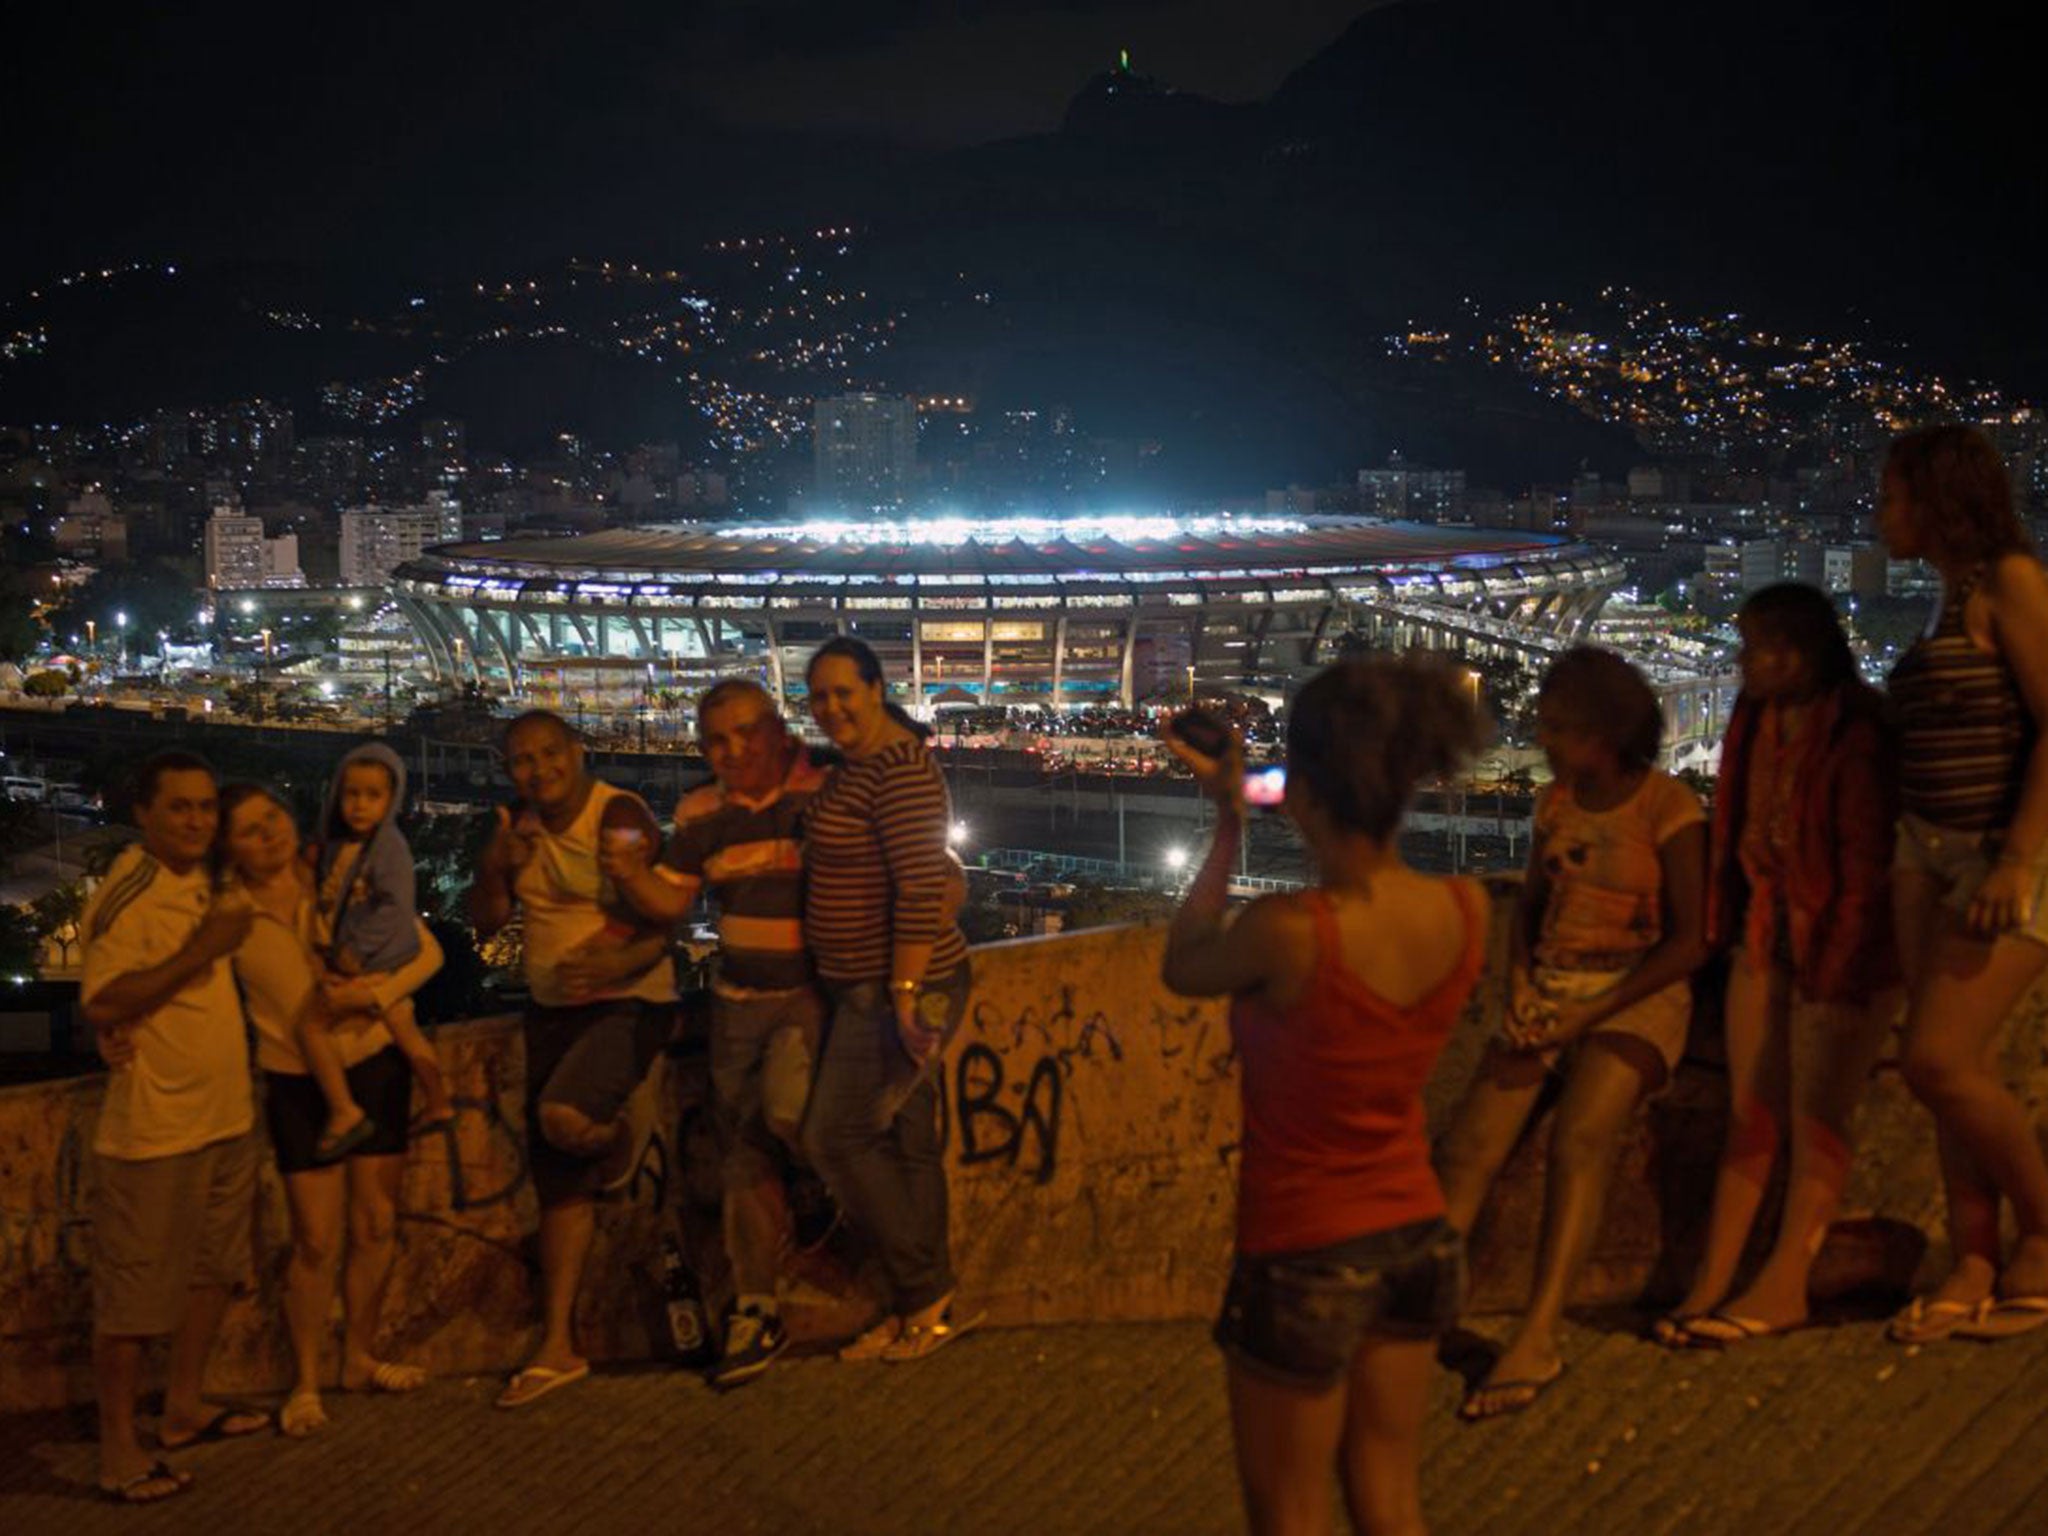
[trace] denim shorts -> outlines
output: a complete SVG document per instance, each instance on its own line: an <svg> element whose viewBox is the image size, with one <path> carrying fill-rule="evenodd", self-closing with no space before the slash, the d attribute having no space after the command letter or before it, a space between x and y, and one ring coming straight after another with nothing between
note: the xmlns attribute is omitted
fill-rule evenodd
<svg viewBox="0 0 2048 1536"><path fill-rule="evenodd" d="M1360 1345L1373 1336L1420 1340L1441 1335L1456 1321L1465 1293L1465 1250L1463 1236L1439 1218L1369 1234L1316 1250L1276 1255L1237 1256L1213 1338L1235 1364L1282 1384L1322 1391L1343 1380Z"/></svg>
<svg viewBox="0 0 2048 1536"><path fill-rule="evenodd" d="M2003 840L1999 833L1961 831L1941 826L1909 812L1901 817L1893 867L1896 872L1923 874L1941 886L1941 903L1959 919L1965 919L1977 891L1999 858ZM2037 859L2030 870L2035 882L2032 920L2007 931L2013 936L2048 946L2048 859Z"/></svg>

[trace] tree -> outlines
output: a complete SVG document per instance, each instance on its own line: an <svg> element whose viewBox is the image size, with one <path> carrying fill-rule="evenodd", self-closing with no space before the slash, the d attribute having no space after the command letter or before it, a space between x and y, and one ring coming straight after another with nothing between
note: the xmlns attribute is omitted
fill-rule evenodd
<svg viewBox="0 0 2048 1536"><path fill-rule="evenodd" d="M58 948L63 965L68 969L72 962L74 949L82 937L79 925L86 899L83 883L75 881L49 889L28 905L40 944L54 943Z"/></svg>
<svg viewBox="0 0 2048 1536"><path fill-rule="evenodd" d="M83 644L88 621L96 625L98 645L111 648L125 631L139 647L143 635L153 637L160 629L181 638L196 630L198 598L192 581L166 564L151 562L103 569L66 595L49 613L51 632L65 645L76 635Z"/></svg>

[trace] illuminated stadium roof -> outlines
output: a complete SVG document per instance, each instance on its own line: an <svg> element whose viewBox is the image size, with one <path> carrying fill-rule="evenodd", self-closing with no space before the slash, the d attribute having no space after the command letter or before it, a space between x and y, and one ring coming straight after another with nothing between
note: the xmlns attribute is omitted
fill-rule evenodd
<svg viewBox="0 0 2048 1536"><path fill-rule="evenodd" d="M442 580L454 572L576 581L675 583L699 576L736 585L804 584L837 579L958 585L964 581L1143 582L1294 575L1309 577L1422 569L1476 571L1521 562L1544 564L1592 552L1560 536L1505 530L1434 526L1352 518L1132 518L1100 520L739 525L664 531L630 530L437 546L402 574Z"/></svg>

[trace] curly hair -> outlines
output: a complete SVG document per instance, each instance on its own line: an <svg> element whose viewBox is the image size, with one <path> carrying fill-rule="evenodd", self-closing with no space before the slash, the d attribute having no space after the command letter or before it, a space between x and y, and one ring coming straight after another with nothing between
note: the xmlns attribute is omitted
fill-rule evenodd
<svg viewBox="0 0 2048 1536"><path fill-rule="evenodd" d="M1575 646L1565 651L1545 672L1538 689L1539 706L1546 699L1562 704L1570 711L1576 724L1606 741L1625 765L1633 769L1653 766L1661 750L1664 722L1662 707L1644 675L1615 651L1593 646Z"/></svg>
<svg viewBox="0 0 2048 1536"><path fill-rule="evenodd" d="M1393 834L1418 784L1455 771L1479 748L1485 738L1485 721L1456 665L1425 651L1396 657L1375 657L1338 663L1317 674L1298 694L1288 715L1287 760L1289 776L1308 788L1338 826L1381 840Z"/></svg>
<svg viewBox="0 0 2048 1536"><path fill-rule="evenodd" d="M1883 474L1894 477L1911 505L1914 526L1931 546L1950 559L1966 564L1991 560L2010 552L2031 550L2031 543L2015 512L2010 484L1998 451L1982 429L1957 423L1917 427L1892 440Z"/></svg>

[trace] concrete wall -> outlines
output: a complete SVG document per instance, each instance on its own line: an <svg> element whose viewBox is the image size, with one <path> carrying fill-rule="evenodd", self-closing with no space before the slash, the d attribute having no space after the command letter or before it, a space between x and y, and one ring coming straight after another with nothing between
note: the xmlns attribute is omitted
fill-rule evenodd
<svg viewBox="0 0 2048 1536"><path fill-rule="evenodd" d="M1237 1144L1237 1077L1221 1005L1172 999L1157 985L1161 930L1132 928L1015 942L976 950L976 987L967 1022L942 1066L955 1254L965 1299L999 1323L1206 1316L1214 1309L1229 1252ZM442 1373L494 1371L515 1365L532 1343L534 1202L524 1156L524 1052L513 1020L482 1020L437 1031L461 1110L455 1128L418 1142L407 1169L399 1258L385 1320L385 1351ZM0 1091L0 1411L88 1398L91 1129L102 1084L90 1078ZM705 1106L703 1059L687 1046L664 1065L671 1109L630 1190L605 1205L578 1325L598 1358L638 1358L657 1352L652 1286L644 1271L663 1230L677 1230L714 1293L725 1283L716 1234L717 1172ZM1719 1145L1725 1096L1712 1010L1702 1010L1692 1059L1630 1134L1604 1233L1579 1299L1611 1302L1675 1287L1693 1259ZM1851 1215L1881 1212L1896 1222L1849 1224L1830 1248L1834 1284L1909 1276L1941 1214L1930 1125L1882 1068L1862 1111ZM280 1388L286 1375L278 1302L287 1231L281 1186L267 1168L255 1222L258 1293L231 1309L212 1379L222 1391ZM1540 1121L1506 1171L1474 1240L1474 1306L1485 1311L1518 1304L1526 1289L1540 1210L1547 1127ZM788 1266L786 1313L799 1339L844 1334L871 1310L857 1234L844 1233ZM1435 1124L1453 1108L1488 1032L1498 991L1505 923L1495 922L1493 965L1428 1094ZM2038 991L2009 1034L2009 1068L2037 1110L2048 1092Z"/></svg>

